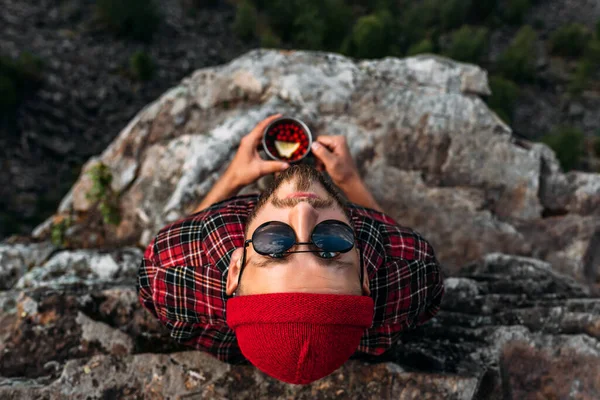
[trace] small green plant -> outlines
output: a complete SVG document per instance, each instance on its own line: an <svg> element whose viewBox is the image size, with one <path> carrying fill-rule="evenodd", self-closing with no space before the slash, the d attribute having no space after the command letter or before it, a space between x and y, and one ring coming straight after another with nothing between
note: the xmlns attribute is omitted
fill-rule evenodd
<svg viewBox="0 0 600 400"><path fill-rule="evenodd" d="M248 0L244 0L238 3L235 19L233 25L233 30L241 39L248 40L252 39L256 35L257 23L257 18L258 18L256 9L252 3Z"/></svg>
<svg viewBox="0 0 600 400"><path fill-rule="evenodd" d="M523 22L525 15L530 8L531 4L530 0L509 0L506 5L506 7L504 10L504 19L508 22L514 25L519 25Z"/></svg>
<svg viewBox="0 0 600 400"><path fill-rule="evenodd" d="M138 50L130 57L129 64L130 72L133 77L138 80L142 81L146 81L151 80L154 74L155 70L155 66L151 56L142 50Z"/></svg>
<svg viewBox="0 0 600 400"><path fill-rule="evenodd" d="M579 167L585 152L585 138L583 132L579 129L571 127L560 127L542 138L542 142L551 147L555 152L564 170L568 171Z"/></svg>
<svg viewBox="0 0 600 400"><path fill-rule="evenodd" d="M117 35L130 38L141 41L147 42L151 41L154 34L157 30L161 19L157 1L155 0L97 0L96 5L96 12L100 21L109 29Z"/></svg>
<svg viewBox="0 0 600 400"><path fill-rule="evenodd" d="M118 225L120 222L120 215L118 205L118 197L111 187L112 179L112 174L108 166L100 162L90 168L87 173L91 180L92 186L87 194L87 199L97 205L105 224Z"/></svg>
<svg viewBox="0 0 600 400"><path fill-rule="evenodd" d="M533 28L527 25L520 29L515 36L509 46L501 55L497 63L497 67L500 73L506 78L518 82L525 82L533 79L535 75L535 43L537 39L537 35Z"/></svg>
<svg viewBox="0 0 600 400"><path fill-rule="evenodd" d="M562 26L551 35L549 41L551 54L568 57L580 57L584 52L588 42L592 37L591 32L583 25L576 23L573 23Z"/></svg>
<svg viewBox="0 0 600 400"><path fill-rule="evenodd" d="M459 61L470 62L476 63L480 61L487 50L488 32L486 28L470 27L472 26L465 25L453 33L451 43L445 54L449 57Z"/></svg>
<svg viewBox="0 0 600 400"><path fill-rule="evenodd" d="M519 96L519 87L513 82L498 76L491 76L490 81L490 87L493 94L487 99L487 103L490 108L496 112L501 119L508 123L512 122L512 117L515 103Z"/></svg>
<svg viewBox="0 0 600 400"><path fill-rule="evenodd" d="M412 56L425 53L433 53L434 51L434 47L433 42L429 39L424 39L418 43L411 46L407 51L407 56Z"/></svg>
<svg viewBox="0 0 600 400"><path fill-rule="evenodd" d="M376 14L371 14L362 17L357 20L352 30L350 47L352 55L359 58L377 58L385 55L388 48L386 27L384 22L380 16Z"/></svg>
<svg viewBox="0 0 600 400"><path fill-rule="evenodd" d="M70 218L63 218L58 222L52 224L51 231L51 241L54 246L59 247L66 247L67 243L66 233L69 227L73 224Z"/></svg>

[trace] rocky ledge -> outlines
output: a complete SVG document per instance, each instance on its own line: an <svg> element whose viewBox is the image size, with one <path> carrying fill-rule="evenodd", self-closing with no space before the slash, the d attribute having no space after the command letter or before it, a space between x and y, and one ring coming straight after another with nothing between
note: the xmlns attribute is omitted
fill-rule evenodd
<svg viewBox="0 0 600 400"><path fill-rule="evenodd" d="M359 62L329 53L254 51L223 66L199 70L141 111L102 154L92 159L53 217L36 229L32 239L0 244L0 398L18 399L183 398L414 398L449 399L600 398L600 300L597 289L600 260L600 174L562 173L553 152L544 145L518 140L478 96L488 93L486 73L478 67L432 56ZM275 381L247 365L230 366L176 344L154 318L139 305L135 291L135 275L142 249L162 225L188 214L216 180L234 154L238 141L261 119L275 111L301 117L318 134L345 134L365 181L379 202L399 223L413 227L431 241L448 277L441 312L423 327L404 333L396 346L379 359L354 359L330 376L307 386L294 386ZM103 222L98 202L90 201L90 191L98 185L91 174L101 162L108 188L121 221L115 226ZM259 190L260 183L244 190Z"/></svg>
<svg viewBox="0 0 600 400"><path fill-rule="evenodd" d="M213 399L294 398L339 398L500 399L557 398L598 399L600 395L600 298L590 296L589 289L566 276L554 272L549 264L530 258L493 254L463 268L461 275L446 279L447 292L439 315L424 326L404 334L399 344L380 359L352 359L332 375L307 386L288 385L275 380L248 365L230 366L200 352L188 350L174 343L154 318L139 305L131 277L137 266L136 251L130 249L127 257L122 252L102 253L95 251L59 251L40 261L12 288L0 294L0 399L208 398ZM40 277L32 285L26 275ZM69 283L64 277L78 275ZM44 248L44 243L31 246Z"/></svg>
<svg viewBox="0 0 600 400"><path fill-rule="evenodd" d="M533 256L549 262L567 274L594 285L599 277L600 243L600 174L573 172L563 174L553 152L546 145L514 139L510 130L479 97L489 93L486 72L478 67L433 56L358 62L335 54L256 50L220 67L200 69L141 111L102 154L88 162L75 185L60 205L57 215L36 231L37 237L48 237L53 222L67 218L73 222L68 240L73 247L90 246L145 245L162 226L189 213L218 178L234 154L239 141L259 120L277 111L304 119L316 134L345 134L365 181L384 208L400 223L414 228L430 240L448 271L454 274L462 266L492 252ZM121 221L117 228L98 225L98 209L87 195L94 184L89 172L99 161L107 166L112 175L112 190L117 194Z"/></svg>

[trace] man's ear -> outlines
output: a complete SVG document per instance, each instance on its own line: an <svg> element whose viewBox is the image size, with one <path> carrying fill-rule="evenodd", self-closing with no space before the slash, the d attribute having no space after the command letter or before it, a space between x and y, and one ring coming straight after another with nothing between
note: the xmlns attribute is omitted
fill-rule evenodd
<svg viewBox="0 0 600 400"><path fill-rule="evenodd" d="M243 253L243 248L238 248L232 253L229 265L226 286L226 293L229 297L237 290L239 278L241 270L242 257Z"/></svg>
<svg viewBox="0 0 600 400"><path fill-rule="evenodd" d="M371 294L370 287L370 282L369 277L367 271L366 265L364 265L363 268L363 275L362 290L364 295L369 295Z"/></svg>

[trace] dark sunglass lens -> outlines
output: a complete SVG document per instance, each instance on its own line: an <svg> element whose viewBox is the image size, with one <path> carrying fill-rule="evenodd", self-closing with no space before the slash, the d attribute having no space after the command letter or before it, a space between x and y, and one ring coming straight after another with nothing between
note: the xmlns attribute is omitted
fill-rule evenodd
<svg viewBox="0 0 600 400"><path fill-rule="evenodd" d="M264 255L283 253L291 248L295 242L295 235L293 229L287 225L282 223L270 223L257 228L252 237L252 243L254 248L257 253Z"/></svg>
<svg viewBox="0 0 600 400"><path fill-rule="evenodd" d="M334 221L333 222L325 221L316 226L312 235L312 240L314 244L322 250L336 252L348 252L354 245L354 234L351 228L343 223Z"/></svg>

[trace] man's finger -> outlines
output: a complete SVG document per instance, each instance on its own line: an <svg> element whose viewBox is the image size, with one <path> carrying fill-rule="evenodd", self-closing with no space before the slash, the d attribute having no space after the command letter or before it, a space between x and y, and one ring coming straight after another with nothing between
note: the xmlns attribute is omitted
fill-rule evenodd
<svg viewBox="0 0 600 400"><path fill-rule="evenodd" d="M248 134L252 139L253 144L254 143L258 143L262 138L262 137L264 130L267 126L269 124L276 119L282 116L283 115L279 113L270 116L266 118L257 124L255 128Z"/></svg>
<svg viewBox="0 0 600 400"><path fill-rule="evenodd" d="M263 176L271 173L280 172L288 168L289 164L284 162L274 161L265 161L261 163L260 168L260 175Z"/></svg>
<svg viewBox="0 0 600 400"><path fill-rule="evenodd" d="M337 149L341 141L340 140L340 136L323 135L319 135L316 139L316 141L317 141L328 148L329 150L334 151Z"/></svg>
<svg viewBox="0 0 600 400"><path fill-rule="evenodd" d="M317 158L320 161L327 167L327 166L332 164L335 160L335 155L326 147L322 144L318 142L313 142L311 149L313 153Z"/></svg>

